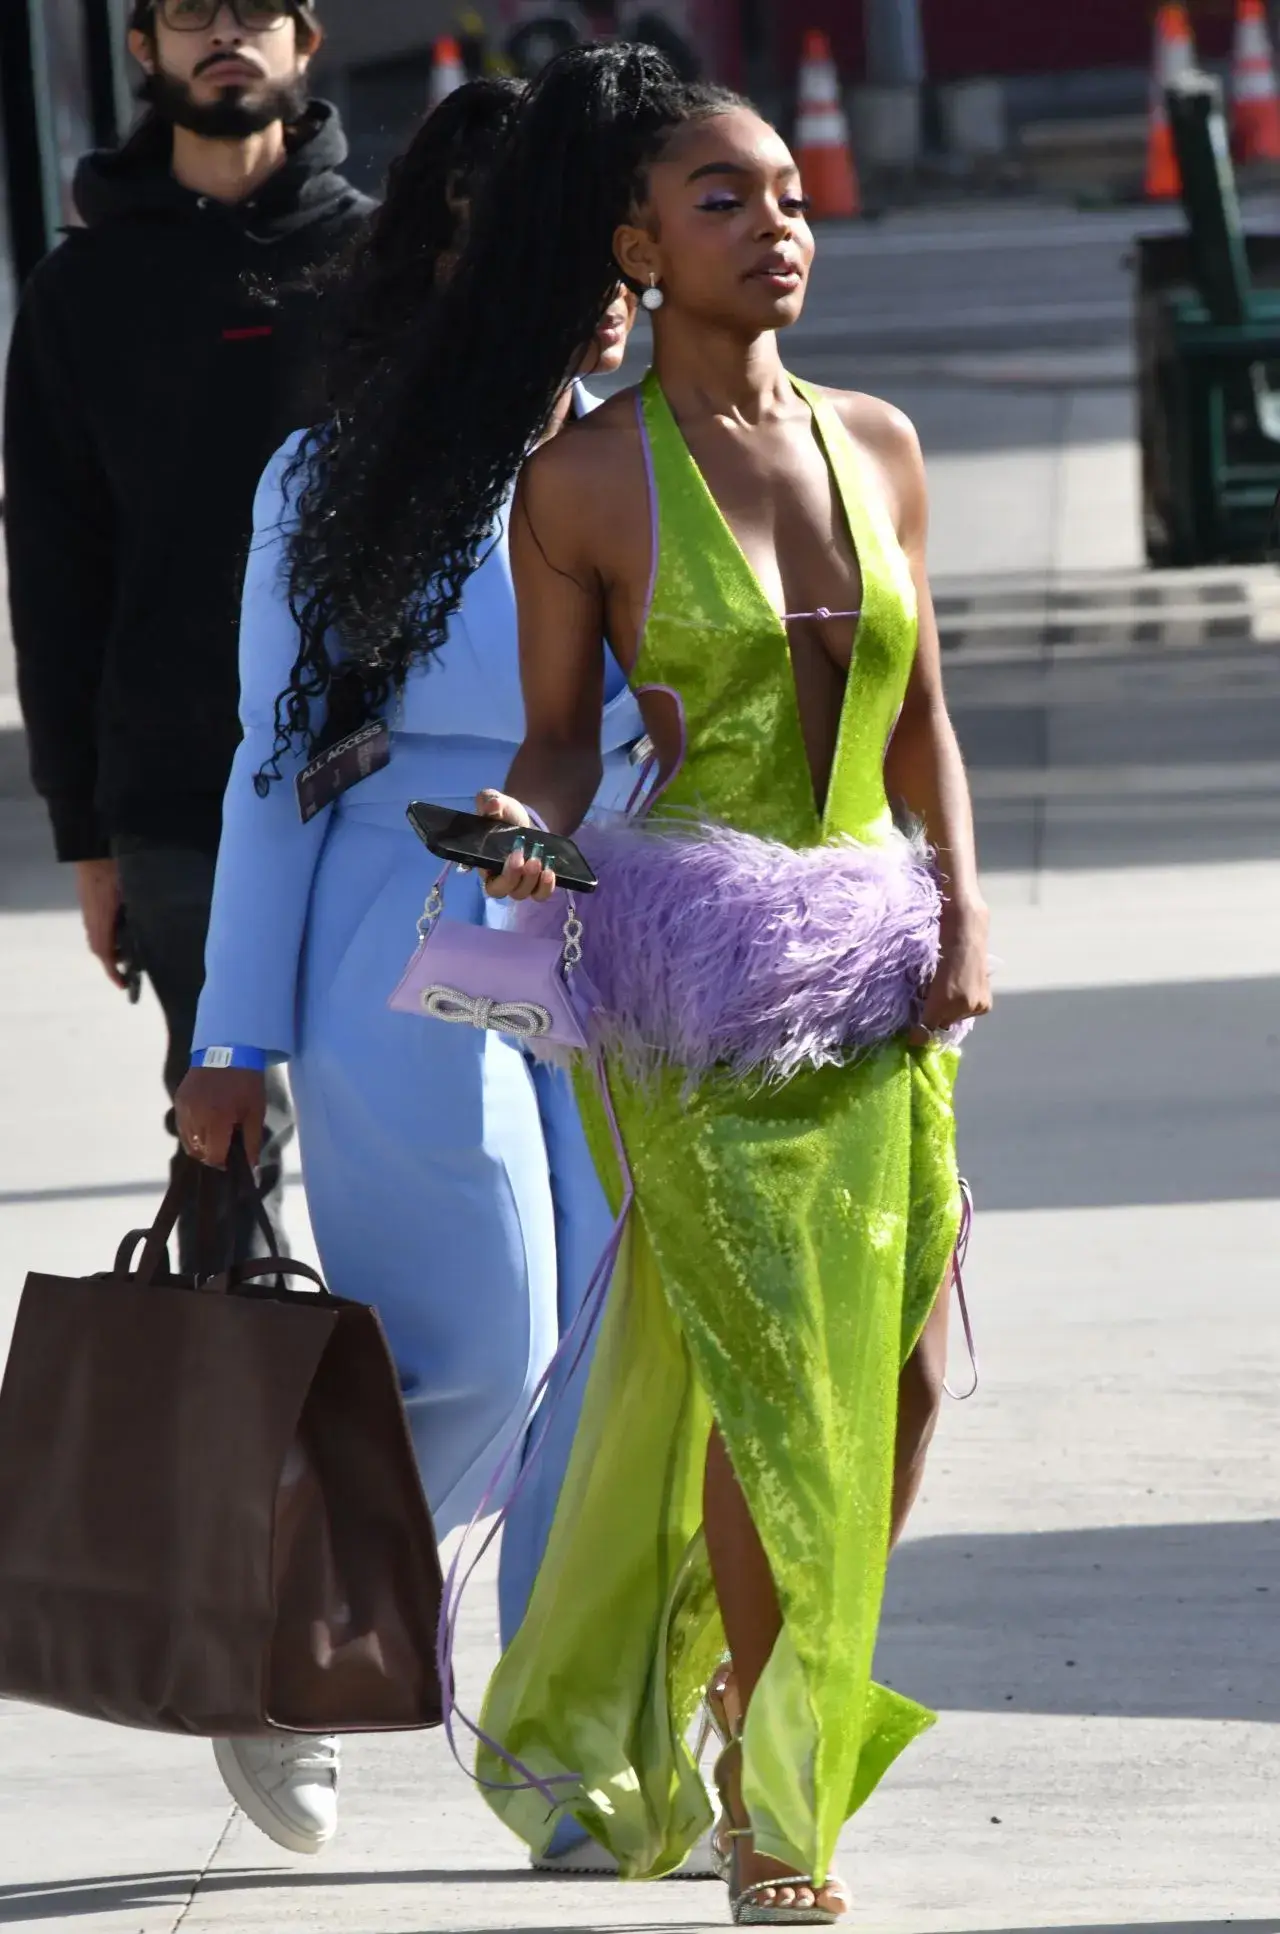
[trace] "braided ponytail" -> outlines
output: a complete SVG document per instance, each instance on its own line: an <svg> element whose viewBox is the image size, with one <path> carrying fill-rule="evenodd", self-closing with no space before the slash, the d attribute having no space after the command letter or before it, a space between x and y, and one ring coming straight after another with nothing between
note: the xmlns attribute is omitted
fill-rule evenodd
<svg viewBox="0 0 1280 1934"><path fill-rule="evenodd" d="M327 632L337 632L348 664L374 692L398 688L410 667L438 649L525 455L547 427L557 399L620 279L611 240L645 190L645 171L677 126L725 111L738 102L724 90L682 82L657 50L636 44L576 48L553 61L526 94L508 139L473 211L469 238L450 281L404 327L393 350L326 432L324 459L304 492L290 554L290 597L311 663ZM297 674L278 714L283 736L305 737L305 692Z"/></svg>

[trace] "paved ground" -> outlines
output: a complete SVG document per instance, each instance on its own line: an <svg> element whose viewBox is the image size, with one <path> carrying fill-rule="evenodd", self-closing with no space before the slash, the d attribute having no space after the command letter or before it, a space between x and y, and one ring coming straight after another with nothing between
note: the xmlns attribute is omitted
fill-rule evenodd
<svg viewBox="0 0 1280 1934"><path fill-rule="evenodd" d="M950 690L973 770L1000 963L1001 1004L969 1055L962 1091L962 1154L980 1203L970 1273L984 1359L981 1397L946 1416L921 1507L893 1571L879 1666L886 1678L935 1704L942 1722L894 1774L846 1838L844 1865L859 1897L854 1926L912 1933L1280 1929L1275 1850L1280 1788L1280 1470L1277 1123L1280 1118L1280 677L1275 594L1265 573L1151 584L1138 574L1134 463L1120 328L1074 345L1017 329L1028 288L1005 276L1001 327L974 324L958 347L845 353L838 378L886 389L914 411L933 457L936 564L950 639ZM726 1921L718 1889L534 1882L433 1738L356 1744L349 1755L342 1838L322 1862L291 1864L230 1812L205 1749L0 1706L0 1923L126 1934L304 1925L335 1930L695 1930ZM0 1349L25 1267L97 1268L152 1203L161 1166L155 1013L124 1008L87 961L29 801L0 800L0 1060L8 1072L0 1124ZM922 217L837 241L842 271L941 302L960 275L982 290L984 249L1002 264L1037 238L959 249ZM473 1688L492 1655L492 1602L477 1595L462 1666ZM1097 266L1125 246L1122 224L1107 216L1061 254ZM835 290L816 319L825 328L844 297ZM1080 303L1111 299L1085 277Z"/></svg>

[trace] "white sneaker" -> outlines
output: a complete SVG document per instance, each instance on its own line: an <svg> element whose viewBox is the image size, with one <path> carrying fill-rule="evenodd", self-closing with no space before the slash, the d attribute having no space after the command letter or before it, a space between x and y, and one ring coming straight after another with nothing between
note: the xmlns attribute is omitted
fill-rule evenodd
<svg viewBox="0 0 1280 1934"><path fill-rule="evenodd" d="M339 1741L336 1737L283 1734L262 1738L219 1739L214 1742L215 1761L228 1792L249 1820L276 1844L296 1854L317 1855L336 1832Z"/></svg>
<svg viewBox="0 0 1280 1934"><path fill-rule="evenodd" d="M549 1854L531 1860L531 1866L537 1872L602 1877L617 1877L619 1870L616 1858L592 1838L577 1843L563 1854ZM722 1878L713 1856L710 1831L697 1842L683 1863L663 1878L669 1880L710 1880Z"/></svg>

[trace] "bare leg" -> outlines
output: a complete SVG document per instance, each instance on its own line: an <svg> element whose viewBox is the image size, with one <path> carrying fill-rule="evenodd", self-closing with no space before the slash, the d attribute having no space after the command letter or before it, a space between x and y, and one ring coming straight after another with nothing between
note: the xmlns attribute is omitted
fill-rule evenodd
<svg viewBox="0 0 1280 1934"><path fill-rule="evenodd" d="M937 1425L944 1390L951 1295L951 1272L949 1268L942 1288L914 1350L903 1369L900 1380L890 1544L891 1551L900 1538L923 1481L927 1452Z"/></svg>
<svg viewBox="0 0 1280 1934"><path fill-rule="evenodd" d="M781 1629L781 1615L770 1567L718 1430L713 1430L708 1448L704 1494L705 1529L711 1566L721 1606L738 1698L745 1712Z"/></svg>
<svg viewBox="0 0 1280 1934"><path fill-rule="evenodd" d="M770 1567L718 1431L713 1431L708 1450L704 1494L704 1522L710 1562L733 1664L736 1697L744 1713L781 1630L781 1615ZM778 1891L759 1897L762 1905L806 1907L815 1904L813 1889L785 1886L786 1868L775 1861L755 1854L749 1838L738 1840L738 1880L740 1887L779 1877ZM726 1757L728 1807L737 1827L748 1824L741 1797L739 1756L734 1749ZM846 1912L850 1902L834 1879L817 1897L817 1905L832 1912Z"/></svg>
<svg viewBox="0 0 1280 1934"><path fill-rule="evenodd" d="M718 1431L713 1431L708 1449L704 1494L705 1534L732 1663L727 1688L728 1712L745 1712L781 1629L781 1615L772 1573ZM900 1380L891 1521L890 1548L896 1547L921 1487L928 1449L937 1426L946 1371L951 1279L949 1273ZM739 1874L743 1885L784 1873L777 1863L755 1855L740 1841ZM765 1900L777 1905L808 1905L812 1899L811 1890L782 1888ZM735 1824L746 1824L736 1768L728 1786ZM818 1904L834 1912L849 1905L839 1887L824 1890Z"/></svg>

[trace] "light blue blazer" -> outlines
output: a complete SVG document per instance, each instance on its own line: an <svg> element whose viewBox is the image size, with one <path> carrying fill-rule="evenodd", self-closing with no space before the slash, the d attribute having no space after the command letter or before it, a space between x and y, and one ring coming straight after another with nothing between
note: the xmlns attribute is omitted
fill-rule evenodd
<svg viewBox="0 0 1280 1934"><path fill-rule="evenodd" d="M269 463L256 496L254 538L244 589L240 651L243 738L228 785L196 1046L239 1043L290 1061L309 1211L327 1278L335 1292L377 1305L396 1358L419 1462L440 1537L470 1518L579 1299L611 1223L565 1077L532 1065L519 1046L495 1034L389 1011L386 1003L416 943L415 922L438 866L404 820L411 798L469 808L481 786L500 786L524 731L505 514L435 660L413 672L391 714L391 762L303 825L293 790L301 753L281 760L282 779L260 798L253 778L273 755L275 698L287 684L299 639L286 599L282 564L294 508L287 474L300 440L292 437ZM542 1549L573 1432L585 1364L506 1530L500 1592L505 1635L517 1625ZM635 703L609 659L601 804L623 806L635 779L632 751L644 731ZM474 876L450 877L445 911L452 918L484 922L490 909Z"/></svg>
<svg viewBox="0 0 1280 1934"><path fill-rule="evenodd" d="M242 739L224 800L222 838L202 997L193 1046L233 1043L258 1047L283 1060L293 1057L297 1041L299 981L315 871L335 820L377 817L405 832L425 871L431 860L402 819L411 797L473 809L475 793L485 785L500 785L524 734L506 508L492 548L467 583L444 648L428 664L412 671L393 710L391 763L305 824L299 818L293 781L305 758L297 752L281 761L282 778L262 800L252 781L273 754L276 698L288 683L299 640L282 582L284 550L294 515L285 480L302 438L298 431L271 458L255 495L253 540L243 591L240 648ZM602 734L605 774L597 804L624 806L636 775L630 753L644 732L639 710L611 654L606 651L606 702Z"/></svg>

